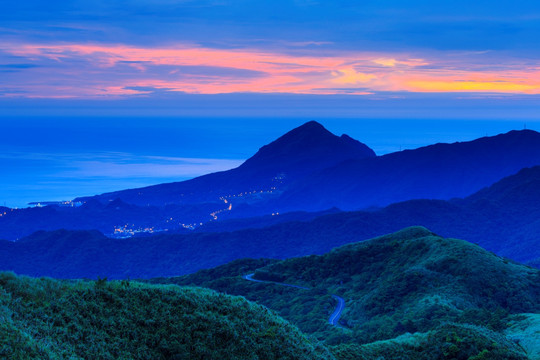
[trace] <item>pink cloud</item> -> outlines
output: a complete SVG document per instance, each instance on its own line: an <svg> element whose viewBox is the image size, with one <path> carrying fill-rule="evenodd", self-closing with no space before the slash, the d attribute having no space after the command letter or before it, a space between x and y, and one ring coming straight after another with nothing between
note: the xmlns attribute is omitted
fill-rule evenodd
<svg viewBox="0 0 540 360"><path fill-rule="evenodd" d="M4 44L0 46L4 53L15 55L41 66L24 70L26 74L7 80L10 89L14 89L13 94L7 93L3 96L49 97L94 97L143 96L151 91L138 89L161 89L199 94L210 94L244 92L269 93L326 94L346 94L365 95L382 91L437 92L516 93L540 94L540 64L521 63L511 60L496 65L488 64L470 56L484 56L480 54L459 57L433 53L422 56L396 53L340 52L321 56L284 54L253 49L215 49L183 44L164 48L146 48L121 45L77 44ZM203 67L207 70L196 73L183 73L173 67ZM257 76L243 76L229 70L252 71ZM149 71L160 67L173 68L163 72ZM226 69L221 72L213 72L212 69ZM118 67L127 64L122 70Z"/></svg>

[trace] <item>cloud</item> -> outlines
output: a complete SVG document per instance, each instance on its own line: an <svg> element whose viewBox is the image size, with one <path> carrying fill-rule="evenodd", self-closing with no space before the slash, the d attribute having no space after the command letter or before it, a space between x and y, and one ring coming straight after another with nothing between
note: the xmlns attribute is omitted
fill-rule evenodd
<svg viewBox="0 0 540 360"><path fill-rule="evenodd" d="M136 47L166 47L179 41L210 48L237 49L263 48L268 51L302 54L323 50L327 53L339 51L362 51L382 53L428 51L474 51L497 50L512 52L514 56L537 57L540 53L536 40L540 37L540 3L533 1L522 2L516 7L505 1L478 0L474 2L463 0L433 2L425 0L353 1L298 1L284 0L262 1L229 0L225 1L206 0L188 1L136 1L122 2L102 0L85 1L37 0L6 2L0 15L0 33L4 39L20 43L78 43L125 44Z"/></svg>
<svg viewBox="0 0 540 360"><path fill-rule="evenodd" d="M92 178L129 179L157 179L170 178L186 179L214 172L228 170L238 166L244 161L237 159L196 158L182 157L148 156L117 152L77 153L46 153L24 152L6 152L0 153L0 158L2 162L10 161L39 163L41 167L52 169L48 177L55 178L71 178L88 179Z"/></svg>
<svg viewBox="0 0 540 360"><path fill-rule="evenodd" d="M521 93L538 94L539 65L540 3L534 2L512 6L503 1L468 1L436 2L424 0L375 2L303 1L186 0L134 1L124 3L102 0L73 2L28 0L23 2L8 2L0 15L1 28L0 59L3 86L14 90L2 95L56 98L116 98L151 96L165 92L197 94L258 93L322 94L340 94L343 87L367 88L368 92L352 91L356 95L385 92L422 92ZM149 92L135 90L143 88L157 89Z"/></svg>
<svg viewBox="0 0 540 360"><path fill-rule="evenodd" d="M540 61L501 57L494 59L495 54L482 52L461 54L431 52L424 54L356 52L338 52L325 56L285 54L257 49L216 49L186 44L179 44L167 47L135 47L122 44L116 45L86 44L2 44L3 54L25 59L25 66L16 68L24 73L11 77L6 75L5 86L15 90L12 94L23 92L29 97L86 98L91 97L146 96L155 92L138 89L153 89L196 94L251 93L274 93L321 94L321 89L326 89L324 94L340 94L343 87L357 86L360 91L350 92L359 95L388 91L417 92L463 92L540 94Z"/></svg>
<svg viewBox="0 0 540 360"><path fill-rule="evenodd" d="M174 178L182 179L191 178L205 174L232 169L242 164L242 160L195 158L186 158L131 157L127 158L115 158L104 160L96 160L74 161L69 164L75 169L60 172L55 175L57 177L72 178L100 178L123 179L154 179L157 183L161 179L165 178L169 179Z"/></svg>

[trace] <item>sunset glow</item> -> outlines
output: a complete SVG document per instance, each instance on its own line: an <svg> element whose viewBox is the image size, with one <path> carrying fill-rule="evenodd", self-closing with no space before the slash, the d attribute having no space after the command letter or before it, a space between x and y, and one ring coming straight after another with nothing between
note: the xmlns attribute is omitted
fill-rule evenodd
<svg viewBox="0 0 540 360"><path fill-rule="evenodd" d="M11 91L4 92L4 96L41 97L63 98L67 97L142 96L158 91L200 94L247 93L340 94L368 95L374 92L398 91L409 92L476 92L481 93L540 94L540 64L502 63L495 69L477 62L473 64L468 63L470 56L456 61L456 56L448 57L446 53L434 52L421 57L404 53L342 52L321 56L312 53L296 55L252 49L214 49L191 45L180 45L156 48L120 45L78 44L39 45L35 44L2 44L2 52L23 59L29 66L17 72L16 76L6 75L8 87Z"/></svg>

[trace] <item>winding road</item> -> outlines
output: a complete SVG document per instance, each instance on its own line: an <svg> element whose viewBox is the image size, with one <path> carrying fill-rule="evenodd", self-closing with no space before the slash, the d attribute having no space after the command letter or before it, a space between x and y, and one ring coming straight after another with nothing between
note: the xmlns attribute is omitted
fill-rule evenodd
<svg viewBox="0 0 540 360"><path fill-rule="evenodd" d="M345 300L337 295L331 294L331 295L337 302L336 308L329 318L329 324L337 327L341 327L339 324L339 320L343 311L345 307ZM254 282L274 284L284 286L295 288L303 290L310 290L311 288L291 284L283 283L272 281L258 280L253 278L254 272L250 274L242 276L246 280Z"/></svg>

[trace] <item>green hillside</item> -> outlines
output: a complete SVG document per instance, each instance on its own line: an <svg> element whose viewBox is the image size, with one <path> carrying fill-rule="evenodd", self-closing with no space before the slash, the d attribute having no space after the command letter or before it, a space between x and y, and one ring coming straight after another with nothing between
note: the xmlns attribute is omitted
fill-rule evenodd
<svg viewBox="0 0 540 360"><path fill-rule="evenodd" d="M172 285L153 285L124 281L119 282L95 281L59 281L45 278L37 279L16 276L11 273L0 273L0 359L247 359L333 359L332 355L323 347L301 333L294 327L262 306L249 302L242 298L230 296L199 288L183 288Z"/></svg>
<svg viewBox="0 0 540 360"><path fill-rule="evenodd" d="M336 329L328 324L328 315L334 310L335 302L326 290L317 288L310 290L303 290L295 288L245 281L242 276L254 272L258 269L279 261L272 259L242 259L214 268L200 271L196 273L184 276L171 278L157 278L144 281L161 284L175 284L183 286L198 286L212 289L224 293L245 296L247 299L263 305L278 312L279 315L292 322L302 330L326 342L333 343L331 339L336 338L336 343L340 343L343 332Z"/></svg>
<svg viewBox="0 0 540 360"><path fill-rule="evenodd" d="M153 279L151 284L129 281L66 281L20 277L10 273L0 273L0 358L15 359L314 359L404 359L417 360L440 359L476 360L485 359L536 359L539 353L540 271L499 257L465 241L442 238L421 227L413 227L383 237L339 247L324 255L281 260L261 259L245 259L182 277ZM337 294L345 299L346 305L339 327L331 326L327 320L337 304L330 294ZM276 284L247 281L242 276L254 272L257 279L307 286L309 290L288 287ZM202 286L216 290L179 286L173 284ZM242 295L258 304L230 295Z"/></svg>
<svg viewBox="0 0 540 360"><path fill-rule="evenodd" d="M381 356L387 359L428 359L437 358L460 359L525 359L526 349L505 335L516 314L527 313L540 314L540 271L499 257L465 241L442 238L422 227L413 227L383 237L339 247L322 256L310 256L280 261L260 260L242 260L215 269L178 278L160 279L155 281L198 285L213 288L222 292L241 295L270 307L305 332L312 334L331 345L336 357L342 359L369 359ZM345 299L346 307L341 320L342 328L332 327L326 322L336 303L328 294L337 294ZM312 287L310 291L264 283L254 283L242 279L240 275L252 272L257 265L264 265L255 272L255 278ZM525 334L531 329L522 329L518 327L516 331Z"/></svg>

